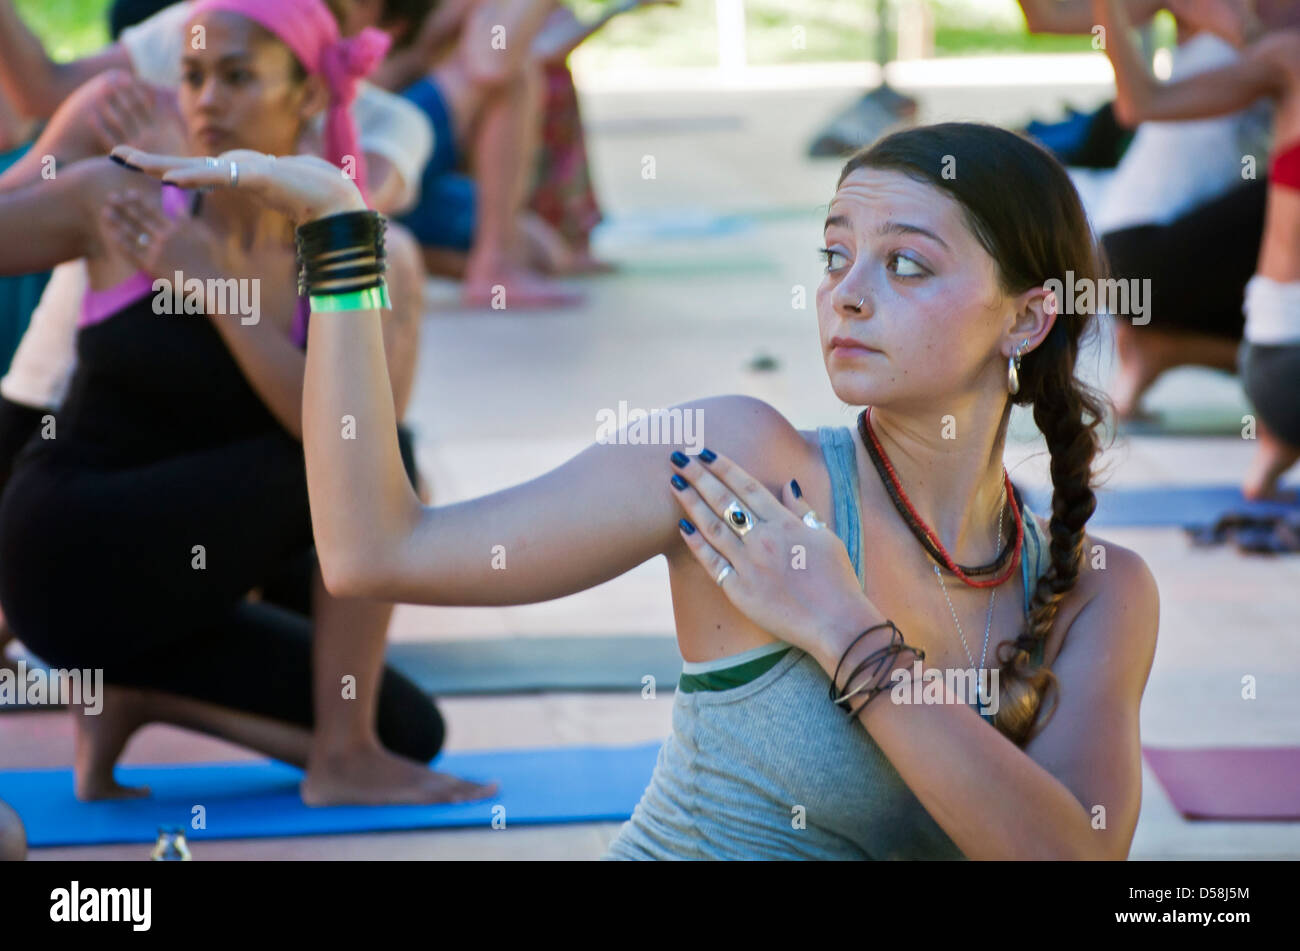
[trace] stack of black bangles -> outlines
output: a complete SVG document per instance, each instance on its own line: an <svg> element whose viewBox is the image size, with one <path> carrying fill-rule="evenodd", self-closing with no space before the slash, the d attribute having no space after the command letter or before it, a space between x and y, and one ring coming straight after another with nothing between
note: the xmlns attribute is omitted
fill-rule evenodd
<svg viewBox="0 0 1300 951"><path fill-rule="evenodd" d="M863 631L844 651L832 677L829 693L831 701L849 713L850 718L855 718L880 693L888 689L890 676L895 666L895 660L899 654L905 651L912 653L917 660L924 660L924 651L906 644L897 626L889 619ZM890 642L869 654L850 674L844 683L843 692L836 696L839 674L848 655L856 644L869 634L885 627L892 631ZM868 678L856 687L849 689L854 681L872 662L876 662ZM864 693L867 698L855 709L850 709L849 702L853 697Z"/></svg>
<svg viewBox="0 0 1300 951"><path fill-rule="evenodd" d="M384 276L387 268L384 240L386 217L372 210L339 213L299 226L296 235L299 270L299 294L309 296L312 312L329 312L391 308Z"/></svg>

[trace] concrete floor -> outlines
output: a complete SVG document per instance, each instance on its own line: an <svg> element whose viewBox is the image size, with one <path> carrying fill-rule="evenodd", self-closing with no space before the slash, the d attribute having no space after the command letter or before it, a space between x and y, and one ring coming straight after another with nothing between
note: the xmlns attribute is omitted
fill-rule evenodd
<svg viewBox="0 0 1300 951"><path fill-rule="evenodd" d="M844 88L640 92L587 87L583 93L594 173L607 221L597 233L596 250L621 265L618 275L586 281L590 301L574 311L550 314L465 313L448 306L450 287L433 281L411 420L420 436L420 461L441 503L481 494L542 473L593 441L598 407L655 408L714 393L743 392L771 401L801 427L852 423L853 415L831 393L817 349L814 312L791 310L791 287L817 285L820 226L839 163L802 156L813 132L856 94ZM1143 554L1158 580L1162 597L1159 647L1142 710L1143 740L1151 745L1300 744L1300 697L1291 687L1300 671L1295 592L1300 586L1300 558L1246 558L1228 550L1191 550L1177 529L1123 529L1100 533ZM666 567L656 560L594 590L540 605L492 609L398 608L392 634L394 640L549 634L672 633ZM671 693L650 702L635 694L565 695L444 700L451 749L645 741L668 733ZM596 858L618 826L606 823L488 831L444 831L200 843L194 849L197 859L347 858ZM1148 769L1132 858L1300 858L1300 823L1207 823L1182 820ZM1251 453L1251 444L1232 437L1175 439L1133 436L1109 453L1112 485L1234 483ZM1008 124L1051 115L1066 100L1081 108L1101 102L1108 87L1097 83L1001 87L972 84L915 88L926 121L960 117ZM71 733L61 713L0 715L0 744L7 766L44 766L70 763ZM1244 406L1237 382L1225 374L1185 369L1168 375L1151 394L1151 407ZM127 763L239 758L233 747L164 727L149 727L132 742ZM1031 484L1046 480L1041 442L1023 437L1008 448L1013 477ZM146 846L38 849L34 859L144 858ZM1089 374L1106 380L1112 360L1105 340L1085 359ZM1258 677L1259 700L1238 698L1244 673ZM777 358L777 370L759 373L748 366L759 355ZM642 178L645 157L654 157L656 178Z"/></svg>

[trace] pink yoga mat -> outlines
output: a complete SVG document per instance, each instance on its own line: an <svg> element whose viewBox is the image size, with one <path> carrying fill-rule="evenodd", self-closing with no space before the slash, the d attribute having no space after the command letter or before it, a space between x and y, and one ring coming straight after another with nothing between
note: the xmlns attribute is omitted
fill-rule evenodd
<svg viewBox="0 0 1300 951"><path fill-rule="evenodd" d="M1300 747L1179 749L1163 749L1143 747L1143 755L1180 814L1190 819L1241 820L1300 820Z"/></svg>

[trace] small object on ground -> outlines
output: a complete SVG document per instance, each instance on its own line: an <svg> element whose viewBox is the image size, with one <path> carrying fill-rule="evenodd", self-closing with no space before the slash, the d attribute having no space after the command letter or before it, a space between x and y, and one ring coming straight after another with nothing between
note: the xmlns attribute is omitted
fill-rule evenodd
<svg viewBox="0 0 1300 951"><path fill-rule="evenodd" d="M192 857L187 845L184 831L178 827L160 827L157 841L150 857L152 861L191 861Z"/></svg>

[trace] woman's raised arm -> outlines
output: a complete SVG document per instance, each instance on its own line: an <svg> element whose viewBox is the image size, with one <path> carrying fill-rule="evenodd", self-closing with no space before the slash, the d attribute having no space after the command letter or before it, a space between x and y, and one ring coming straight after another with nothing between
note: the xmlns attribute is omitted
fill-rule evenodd
<svg viewBox="0 0 1300 951"><path fill-rule="evenodd" d="M403 471L396 438L396 421L383 347L381 310L313 313L309 331L303 413L308 482L316 542L326 586L333 594L412 603L456 605L502 605L550 600L599 584L680 543L669 456L675 450L694 452L713 439L757 476L775 483L787 477L788 453L770 451L777 438L803 445L790 423L762 401L745 397L719 397L681 406L675 437L639 444L600 442L538 479L481 498L439 507L422 507ZM311 156L273 158L248 151L229 152L217 160L150 156L128 147L113 153L150 174L185 187L229 187L231 162L239 163L238 186L285 212L298 224L366 208L355 185L331 164Z"/></svg>
<svg viewBox="0 0 1300 951"><path fill-rule="evenodd" d="M1288 88L1287 68L1295 69L1300 56L1300 32L1283 31L1267 36L1248 47L1237 62L1174 82L1159 82L1151 74L1128 33L1130 24L1122 4L1114 0L1093 0L1095 13L1106 30L1106 48L1114 70L1117 90L1116 115L1121 124L1132 128L1144 121L1163 121L1205 118L1236 112L1265 97L1282 97Z"/></svg>
<svg viewBox="0 0 1300 951"><path fill-rule="evenodd" d="M54 176L8 192L0 192L0 222L6 238L0 242L0 275L14 275L45 271L62 262L95 255L102 245L97 227L96 205L112 188L128 186L131 176L124 170L104 158L89 160L55 170Z"/></svg>

